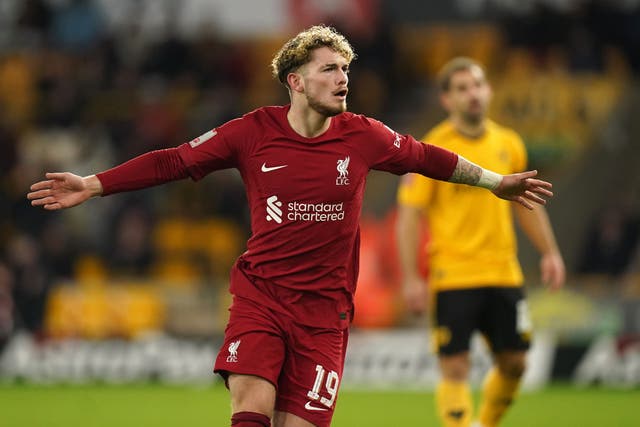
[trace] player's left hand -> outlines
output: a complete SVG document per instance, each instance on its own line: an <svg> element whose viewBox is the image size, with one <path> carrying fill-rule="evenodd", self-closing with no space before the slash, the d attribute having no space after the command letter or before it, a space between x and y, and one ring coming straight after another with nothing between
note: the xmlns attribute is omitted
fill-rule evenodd
<svg viewBox="0 0 640 427"><path fill-rule="evenodd" d="M558 290L564 285L566 278L566 271L564 262L560 254L556 253L543 254L540 262L541 276L542 282L552 290Z"/></svg>
<svg viewBox="0 0 640 427"><path fill-rule="evenodd" d="M532 203L536 203L542 205L546 205L546 199L543 197L552 197L553 193L551 192L552 184L546 181L533 178L538 174L536 170L506 175L505 174L500 184L493 192L498 197L507 200L516 202L531 210L533 207Z"/></svg>

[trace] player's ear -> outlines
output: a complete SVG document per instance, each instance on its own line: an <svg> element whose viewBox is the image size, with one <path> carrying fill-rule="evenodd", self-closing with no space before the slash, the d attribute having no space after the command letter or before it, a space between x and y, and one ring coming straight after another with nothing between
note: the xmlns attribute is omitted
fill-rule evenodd
<svg viewBox="0 0 640 427"><path fill-rule="evenodd" d="M287 76L287 81L289 88L293 91L298 92L302 92L304 88L303 80L301 74L297 72L290 72Z"/></svg>

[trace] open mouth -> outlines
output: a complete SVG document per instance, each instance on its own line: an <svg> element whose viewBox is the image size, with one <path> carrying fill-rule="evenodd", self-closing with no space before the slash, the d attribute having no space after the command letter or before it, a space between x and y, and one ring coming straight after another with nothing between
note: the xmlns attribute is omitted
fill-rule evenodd
<svg viewBox="0 0 640 427"><path fill-rule="evenodd" d="M348 94L348 89L345 88L333 93L333 95L338 97L341 98L346 98L347 92Z"/></svg>

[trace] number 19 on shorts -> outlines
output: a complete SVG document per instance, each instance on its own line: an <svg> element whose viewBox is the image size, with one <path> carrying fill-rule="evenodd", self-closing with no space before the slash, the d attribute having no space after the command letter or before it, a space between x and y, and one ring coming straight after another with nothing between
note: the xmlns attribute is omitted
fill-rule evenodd
<svg viewBox="0 0 640 427"><path fill-rule="evenodd" d="M334 371L327 372L322 365L316 365L316 375L313 387L307 394L307 395L311 400L319 403L328 408L331 408L334 404L339 386L339 375ZM325 392L330 397L325 397Z"/></svg>

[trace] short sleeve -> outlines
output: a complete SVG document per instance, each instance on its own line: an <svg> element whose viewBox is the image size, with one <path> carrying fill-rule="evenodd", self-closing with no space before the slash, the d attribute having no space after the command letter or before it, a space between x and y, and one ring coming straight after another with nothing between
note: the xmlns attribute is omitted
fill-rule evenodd
<svg viewBox="0 0 640 427"><path fill-rule="evenodd" d="M371 169L381 170L394 173L401 174L408 172L410 169L411 160L415 157L414 151L410 147L417 142L412 138L405 135L401 135L377 120L363 117L364 122L369 131L367 141L365 153L364 154L368 161Z"/></svg>
<svg viewBox="0 0 640 427"><path fill-rule="evenodd" d="M401 175L411 172L416 172L428 177L440 180L447 180L451 175L457 163L458 156L454 153L429 144L420 142L409 135L401 135L375 119L365 119L370 129L367 133L367 142L364 156L368 161L371 169L379 170Z"/></svg>
<svg viewBox="0 0 640 427"><path fill-rule="evenodd" d="M511 149L512 153L511 157L512 161L512 169L515 173L524 171L527 167L528 162L527 153L526 147L522 139L516 132L512 132L510 139L511 143Z"/></svg>

